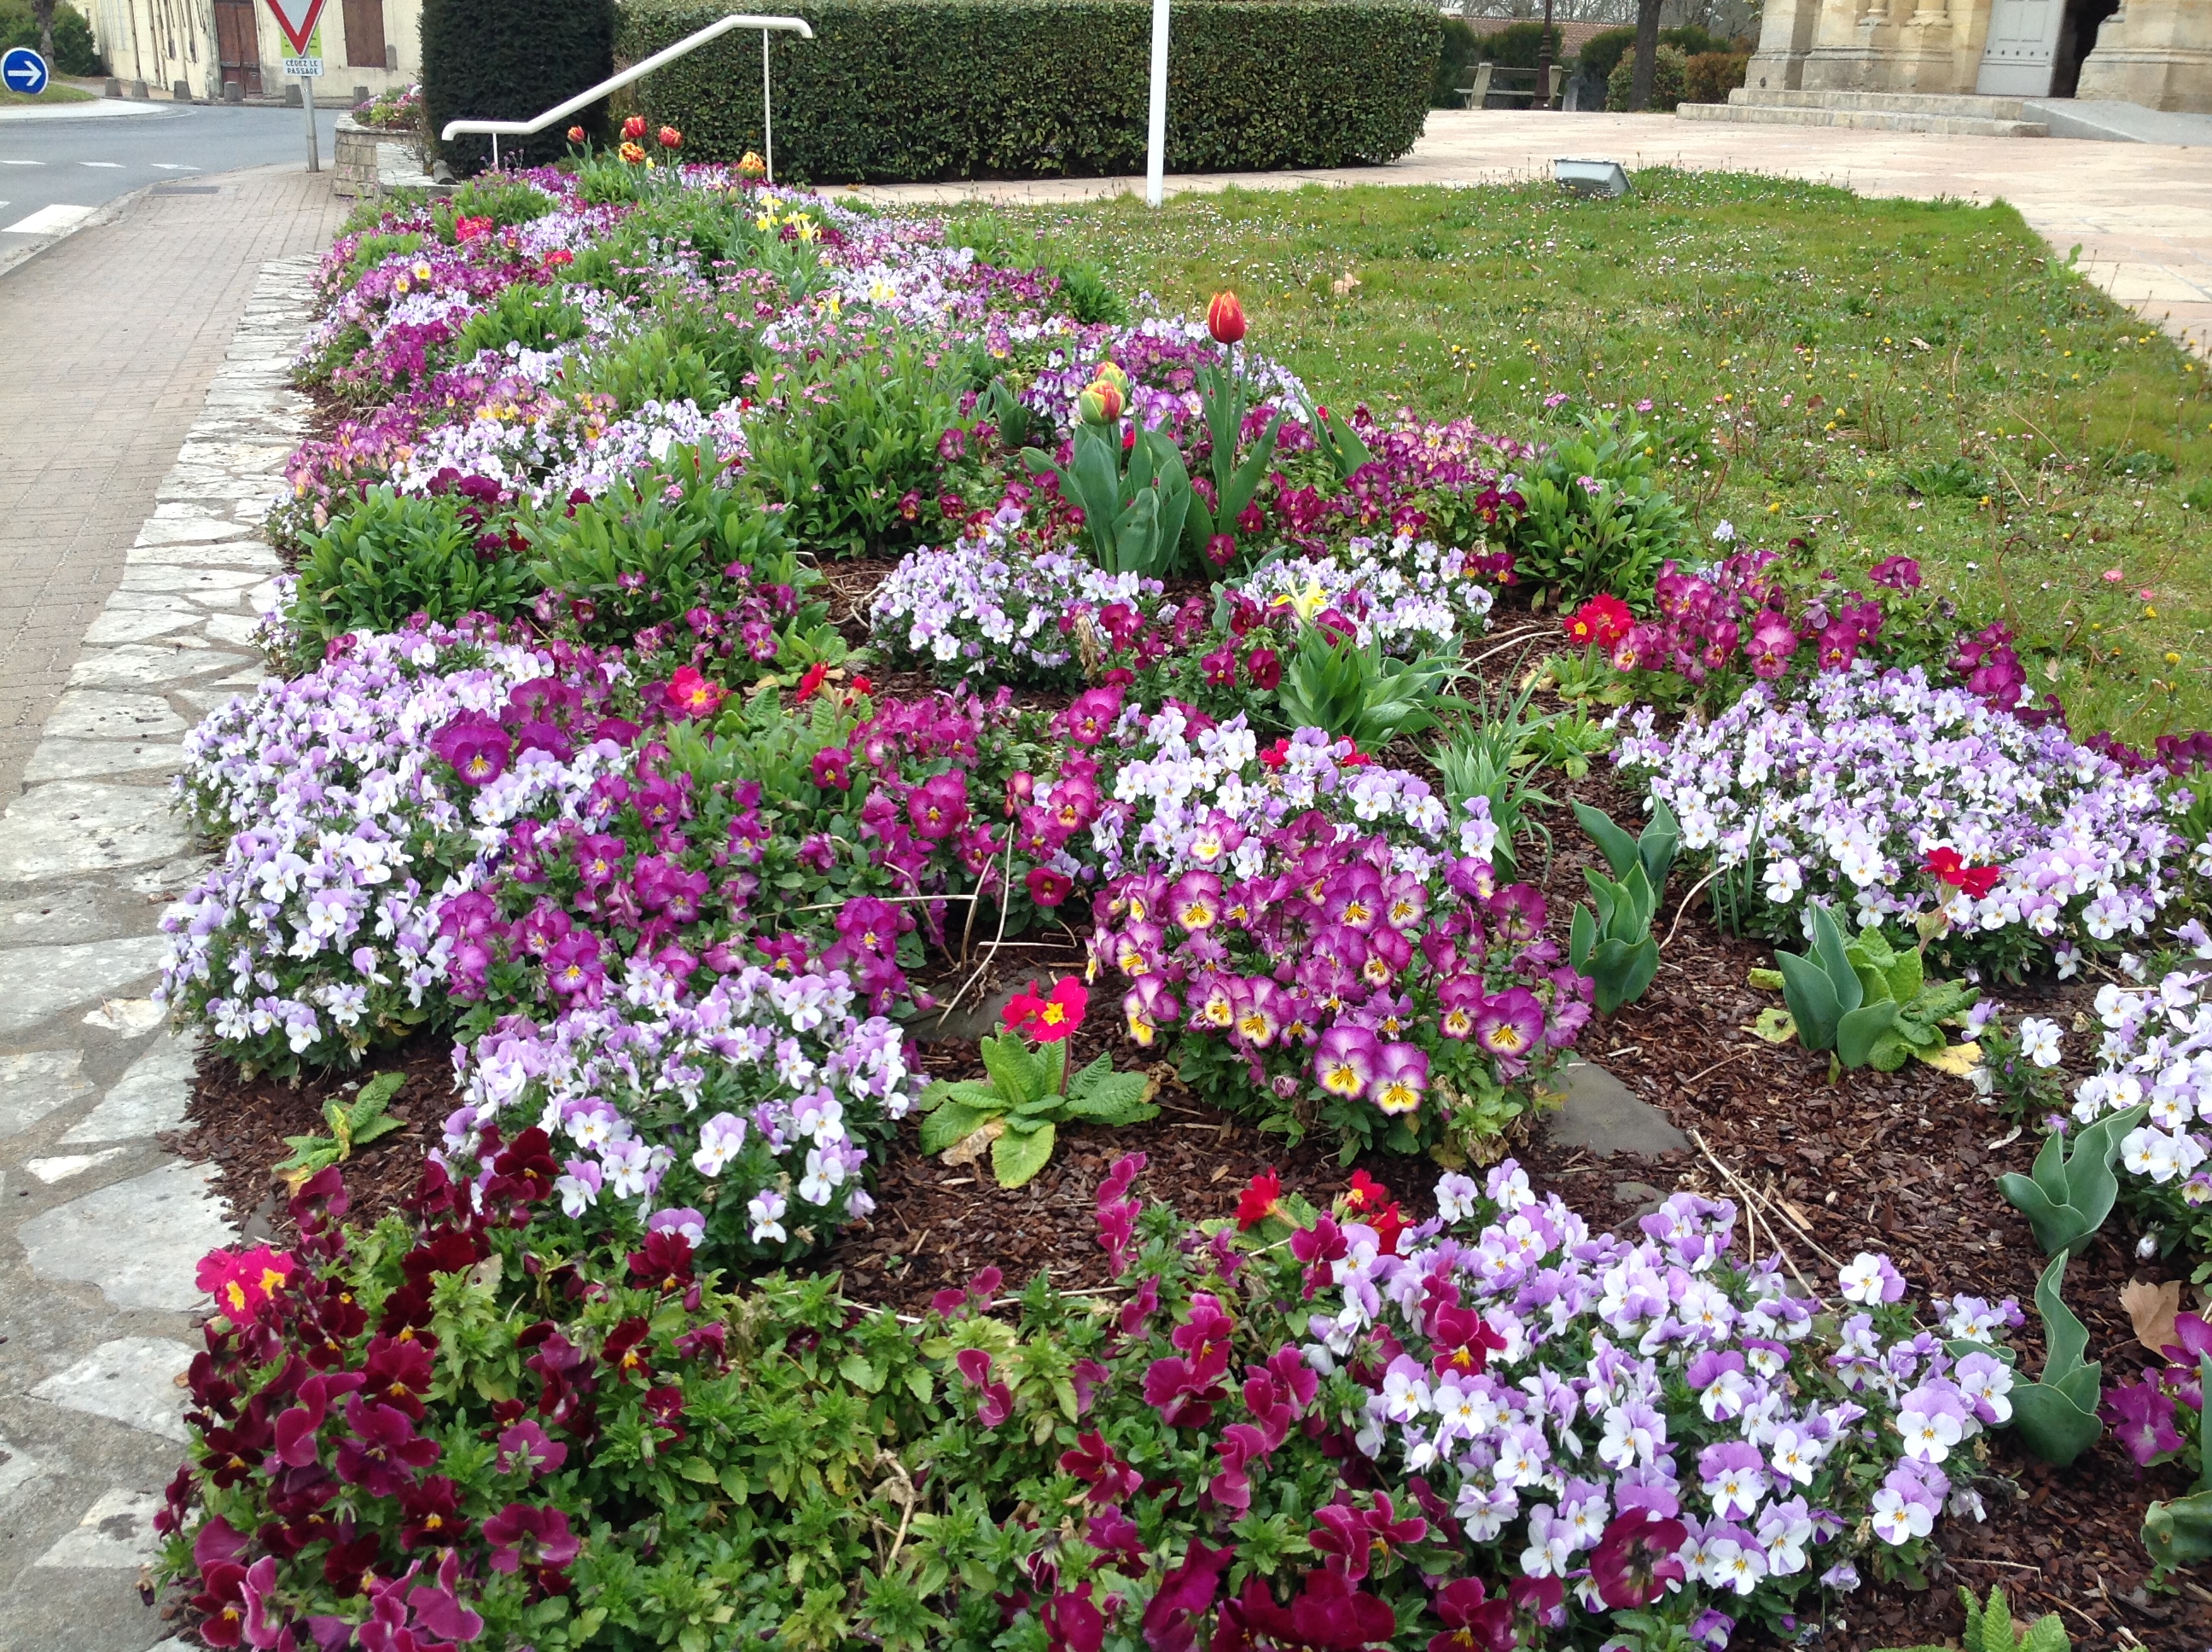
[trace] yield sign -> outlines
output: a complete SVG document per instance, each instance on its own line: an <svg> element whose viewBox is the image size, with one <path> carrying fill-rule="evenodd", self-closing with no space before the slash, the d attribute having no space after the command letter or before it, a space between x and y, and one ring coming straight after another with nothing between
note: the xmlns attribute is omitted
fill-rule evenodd
<svg viewBox="0 0 2212 1652"><path fill-rule="evenodd" d="M266 0L266 3L295 54L304 56L317 24L325 0Z"/></svg>

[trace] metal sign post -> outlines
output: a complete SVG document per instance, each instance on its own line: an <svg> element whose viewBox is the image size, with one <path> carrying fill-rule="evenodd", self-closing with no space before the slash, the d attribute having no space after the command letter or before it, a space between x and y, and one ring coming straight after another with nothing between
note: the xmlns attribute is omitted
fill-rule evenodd
<svg viewBox="0 0 2212 1652"><path fill-rule="evenodd" d="M311 173L319 172L319 141L315 120L314 77L303 73L296 76L301 92L301 98L305 117L307 165L306 169ZM320 70L320 60L315 60L317 75Z"/></svg>
<svg viewBox="0 0 2212 1652"><path fill-rule="evenodd" d="M318 21L325 0L265 0L292 53L283 58L284 71L295 78L301 90L306 127L308 172L319 172L319 141L315 125L314 82L325 73Z"/></svg>
<svg viewBox="0 0 2212 1652"><path fill-rule="evenodd" d="M1146 199L1150 206L1158 207L1163 203L1170 21L1168 0L1153 0L1152 13Z"/></svg>

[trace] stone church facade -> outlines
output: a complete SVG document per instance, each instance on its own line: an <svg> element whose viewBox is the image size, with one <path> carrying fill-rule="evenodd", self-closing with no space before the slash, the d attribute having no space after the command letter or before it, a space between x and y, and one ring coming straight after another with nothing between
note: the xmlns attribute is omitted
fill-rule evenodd
<svg viewBox="0 0 2212 1652"><path fill-rule="evenodd" d="M2121 100L2155 109L2212 113L2212 0L1766 0L1759 46L1750 65L1747 88Z"/></svg>

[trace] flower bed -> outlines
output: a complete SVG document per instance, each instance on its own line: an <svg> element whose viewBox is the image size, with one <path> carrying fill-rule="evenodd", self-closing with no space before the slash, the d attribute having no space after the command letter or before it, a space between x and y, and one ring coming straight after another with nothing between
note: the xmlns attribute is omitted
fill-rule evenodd
<svg viewBox="0 0 2212 1652"><path fill-rule="evenodd" d="M223 1253L166 1563L225 1644L612 1647L773 1638L818 1646L1680 1647L1794 1637L1996 1549L1966 1527L2030 1476L2013 1416L2057 1404L1999 1343L2030 1291L1993 1194L1917 1183L1899 1157L2003 1151L1956 1070L1878 1071L1734 1037L1772 1025L1747 985L1771 957L1705 922L1660 831L1634 841L1559 803L1634 810L1569 696L1632 701L1620 771L1668 802L1735 929L1795 942L1815 901L1893 922L1899 982L1917 920L1929 963L2004 974L2136 965L2199 901L2179 857L2208 833L2176 739L2155 771L2045 719L2002 628L1973 631L1893 557L1855 584L1718 535L1708 563L1628 418L1540 448L1474 428L1329 410L1255 349L1230 295L1197 320L1128 312L1089 265L1025 265L1011 234L863 214L677 157L639 126L618 149L365 221L333 251L304 374L347 418L297 456L275 534L306 553L273 655L292 677L218 713L193 740L185 795L224 856L177 922L168 995L286 1126L294 1248ZM2187 1067L2201 983L2185 967L2156 988L2109 988L2105 1070L2080 1088L2081 1122L2144 1096L2154 1111L2122 1147L2129 1209L2192 1248L2200 1157ZM1534 1127L1577 1051L1678 1113L1698 1147L1618 1184ZM424 1181L396 1217L348 1234L333 1161L359 1155L344 1071L408 1034L396 1131L429 1149ZM2069 1003L2031 980L2027 1021L1978 1008L1987 1089L2027 1113L2055 1089ZM2112 1400L2138 1462L2190 1461L2179 1363ZM1558 626L1494 610L1574 590L1570 657L1477 669ZM936 1011L1019 987L992 1039ZM451 1033L459 1096L425 1093L423 1043ZM2107 1343L2117 1262L2075 1258ZM2097 1463L2049 1507L2128 1501ZM1144 1144L1184 1212L1137 1197ZM1805 1246L1851 1259L1818 1302ZM1395 1204L1376 1180L1431 1175L1435 1199ZM2065 1322L2039 1294L2051 1363Z"/></svg>
<svg viewBox="0 0 2212 1652"><path fill-rule="evenodd" d="M1832 902L1866 920L1940 911L1951 926L1942 944L1954 957L1994 971L2012 972L2051 957L2070 971L2088 951L2110 950L2145 934L2170 896L2178 842L2155 787L2051 728L2036 729L1986 707L1965 690L1932 688L1918 669L1881 672L1863 666L1813 679L1800 699L1782 702L1760 685L1709 720L1662 737L1650 710L1637 712L1615 756L1680 819L1685 849L1708 853L1723 875L1733 918L1750 932L1795 938L1810 902Z"/></svg>

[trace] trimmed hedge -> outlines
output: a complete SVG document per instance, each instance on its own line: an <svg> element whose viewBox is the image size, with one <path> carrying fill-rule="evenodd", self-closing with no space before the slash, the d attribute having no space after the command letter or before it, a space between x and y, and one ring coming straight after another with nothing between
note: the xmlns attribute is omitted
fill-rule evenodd
<svg viewBox="0 0 2212 1652"><path fill-rule="evenodd" d="M472 135L443 144L434 136L453 118L531 119L611 74L616 9L612 0L422 0L420 21L424 111L437 153L460 175L472 174L489 164L490 140ZM557 159L567 151L566 120L529 139L501 138L499 149L503 164L543 164ZM596 138L606 135L606 106L604 100L575 118Z"/></svg>
<svg viewBox="0 0 2212 1652"><path fill-rule="evenodd" d="M805 0L787 9L811 23L814 41L776 35L773 49L776 176L819 184L982 178L1124 175L1145 170L1151 21L1148 0ZM1251 171L1384 161L1407 153L1421 133L1440 46L1440 16L1419 0L1201 0L1176 7L1170 49L1166 167L1172 172ZM762 147L759 37L739 30L647 76L636 88L648 122L682 129L688 158L732 161ZM624 7L618 52L632 63L738 8L710 0L646 0Z"/></svg>

